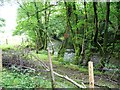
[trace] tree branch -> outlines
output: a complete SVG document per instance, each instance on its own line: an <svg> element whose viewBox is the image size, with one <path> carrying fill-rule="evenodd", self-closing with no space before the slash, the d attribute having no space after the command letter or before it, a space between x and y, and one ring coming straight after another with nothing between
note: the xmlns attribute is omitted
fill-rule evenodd
<svg viewBox="0 0 120 90"><path fill-rule="evenodd" d="M64 79L65 79L73 84L79 88L86 88L86 87L82 82L82 85L79 84L67 76L68 75L64 76L62 75L57 73L57 72L54 71L53 73L59 77L63 78Z"/></svg>

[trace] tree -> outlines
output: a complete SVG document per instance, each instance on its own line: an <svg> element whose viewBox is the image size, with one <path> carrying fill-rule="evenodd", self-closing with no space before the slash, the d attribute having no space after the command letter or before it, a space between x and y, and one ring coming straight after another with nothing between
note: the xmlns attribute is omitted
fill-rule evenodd
<svg viewBox="0 0 120 90"><path fill-rule="evenodd" d="M108 26L110 13L110 1L108 0L108 2L106 2L106 19L105 26L104 39L103 45L104 53L103 60L101 60L101 62L102 66L100 67L105 67L105 64L107 60L106 61L107 57L107 51L108 37ZM109 61L108 59L108 61L107 64Z"/></svg>
<svg viewBox="0 0 120 90"><path fill-rule="evenodd" d="M35 2L30 2L21 4L18 2L20 6L20 8L18 10L19 14L18 12L18 20L17 18L18 24L16 29L18 30L14 31L14 34L19 34L26 33L24 34L28 35L28 37L32 39L32 41L36 43L36 51L38 54L38 51L42 49L46 49L47 47L47 22L48 24L50 14L48 10L48 13L46 10L52 6L54 5L49 5L51 4L46 2L44 6L43 3L39 2L37 2L33 1ZM42 20L43 16L44 14L45 16L45 21ZM43 12L44 11L46 12Z"/></svg>

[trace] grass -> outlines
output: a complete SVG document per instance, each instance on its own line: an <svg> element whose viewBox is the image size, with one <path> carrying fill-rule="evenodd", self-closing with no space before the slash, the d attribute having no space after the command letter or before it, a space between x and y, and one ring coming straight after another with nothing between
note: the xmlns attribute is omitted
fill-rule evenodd
<svg viewBox="0 0 120 90"><path fill-rule="evenodd" d="M8 70L7 71L4 67L2 74L2 87L9 88L51 88L51 82L48 80L43 79L43 77L37 75L35 76L36 75L31 75L28 73L22 73L14 71Z"/></svg>
<svg viewBox="0 0 120 90"><path fill-rule="evenodd" d="M5 44L6 45L0 45L0 49L5 50L13 49L15 47L13 45L9 45Z"/></svg>
<svg viewBox="0 0 120 90"><path fill-rule="evenodd" d="M48 56L46 52L44 51L46 50L41 50L43 51L39 51L39 54L36 54L34 51L30 52L41 60L46 61L44 60L48 60ZM42 52L43 52L43 53L42 54Z"/></svg>
<svg viewBox="0 0 120 90"><path fill-rule="evenodd" d="M0 79L0 86L6 88L51 88L51 83L50 79L45 79L45 77L43 75L39 74L40 75L35 74L33 75L29 73L24 73L13 70L10 70L3 68L2 75L1 73L2 79L1 81ZM58 88L75 88L75 86L65 80L64 80L60 78L56 77L55 80L56 78L55 87Z"/></svg>
<svg viewBox="0 0 120 90"><path fill-rule="evenodd" d="M2 85L2 72L0 70L0 88Z"/></svg>

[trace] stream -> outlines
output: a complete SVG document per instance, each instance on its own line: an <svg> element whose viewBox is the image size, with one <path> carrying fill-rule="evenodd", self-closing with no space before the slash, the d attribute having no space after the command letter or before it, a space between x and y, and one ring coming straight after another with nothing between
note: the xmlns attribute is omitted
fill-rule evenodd
<svg viewBox="0 0 120 90"><path fill-rule="evenodd" d="M62 42L54 40L53 39L52 43L48 43L48 47L50 48L50 52L52 52L53 50L52 51L52 46L53 44L54 51L54 56L57 57L58 56L58 52L60 45L61 47ZM75 53L74 54L74 49L66 49L66 51L64 55L64 61L69 62L73 62L74 57Z"/></svg>
<svg viewBox="0 0 120 90"><path fill-rule="evenodd" d="M58 55L58 51L62 43L62 42L54 40L52 40L52 43L48 43L48 47L50 48L50 52L52 52L53 50L52 51L52 46L53 44L54 51L54 56L57 57ZM69 48L68 50L67 48L63 58L65 60L63 61L69 62L73 62L75 54L74 51L74 49L70 48L72 49ZM95 54L92 56L91 55L91 59L94 63L98 63L100 59L100 57L97 53Z"/></svg>

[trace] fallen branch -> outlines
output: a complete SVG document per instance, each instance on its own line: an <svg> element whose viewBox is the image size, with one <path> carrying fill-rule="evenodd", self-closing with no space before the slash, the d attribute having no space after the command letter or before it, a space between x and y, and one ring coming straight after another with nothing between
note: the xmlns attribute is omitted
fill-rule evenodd
<svg viewBox="0 0 120 90"><path fill-rule="evenodd" d="M58 72L53 71L53 73L59 77L63 78L64 79L65 79L73 84L79 88L86 88L86 86L82 83L84 85L81 85L76 82L67 76L68 75L64 76L63 75L56 73Z"/></svg>

